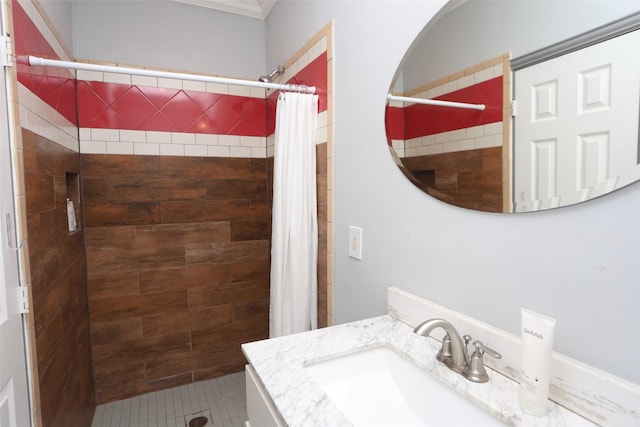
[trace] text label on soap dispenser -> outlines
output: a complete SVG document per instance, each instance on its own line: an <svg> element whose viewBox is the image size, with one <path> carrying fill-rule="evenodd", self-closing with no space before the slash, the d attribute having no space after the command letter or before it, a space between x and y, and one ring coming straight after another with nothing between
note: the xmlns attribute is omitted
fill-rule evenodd
<svg viewBox="0 0 640 427"><path fill-rule="evenodd" d="M523 332L527 334L531 335L539 339L544 339L543 335L540 333L536 331L531 330L526 328L523 328Z"/></svg>

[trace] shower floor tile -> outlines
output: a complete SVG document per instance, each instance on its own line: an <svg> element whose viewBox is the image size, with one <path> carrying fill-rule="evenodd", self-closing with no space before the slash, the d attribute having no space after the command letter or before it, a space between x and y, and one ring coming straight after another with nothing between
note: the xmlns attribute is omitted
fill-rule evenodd
<svg viewBox="0 0 640 427"><path fill-rule="evenodd" d="M247 418L246 409L245 380L244 371L217 378L150 393L97 406L91 427L188 427L189 420L204 415L210 421L203 427L243 427Z"/></svg>

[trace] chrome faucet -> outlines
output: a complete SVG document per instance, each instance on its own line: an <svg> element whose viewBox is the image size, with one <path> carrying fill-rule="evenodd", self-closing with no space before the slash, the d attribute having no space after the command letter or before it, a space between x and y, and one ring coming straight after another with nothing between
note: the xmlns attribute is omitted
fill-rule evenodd
<svg viewBox="0 0 640 427"><path fill-rule="evenodd" d="M414 329L414 333L425 337L429 335L433 329L440 327L444 329L446 334L442 342L442 346L440 350L436 355L436 359L445 365L450 369L471 381L480 383L487 382L489 379L484 366L483 356L485 352L495 358L501 359L501 355L494 350L487 347L478 340L473 343L475 349L473 353L470 357L467 350L467 345L471 340L471 336L465 335L462 339L454 326L449 322L443 319L435 319L426 320Z"/></svg>

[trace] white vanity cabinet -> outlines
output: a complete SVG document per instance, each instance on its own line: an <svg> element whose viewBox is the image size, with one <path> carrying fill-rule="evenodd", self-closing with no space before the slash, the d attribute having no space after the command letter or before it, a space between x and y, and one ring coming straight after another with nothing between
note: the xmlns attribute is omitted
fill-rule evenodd
<svg viewBox="0 0 640 427"><path fill-rule="evenodd" d="M272 400L266 391L261 381L252 366L249 364L245 366L246 388L247 411L248 419L246 423L246 427L286 427L286 423L282 419Z"/></svg>

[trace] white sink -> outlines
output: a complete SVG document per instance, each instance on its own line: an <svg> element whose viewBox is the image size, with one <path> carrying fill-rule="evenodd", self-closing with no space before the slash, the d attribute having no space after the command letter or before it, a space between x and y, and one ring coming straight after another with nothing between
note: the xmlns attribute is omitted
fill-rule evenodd
<svg viewBox="0 0 640 427"><path fill-rule="evenodd" d="M388 348L377 348L350 355L336 358L306 366L306 370L319 385L332 401L355 426L456 426L504 426L505 424L454 391L408 360Z"/></svg>

